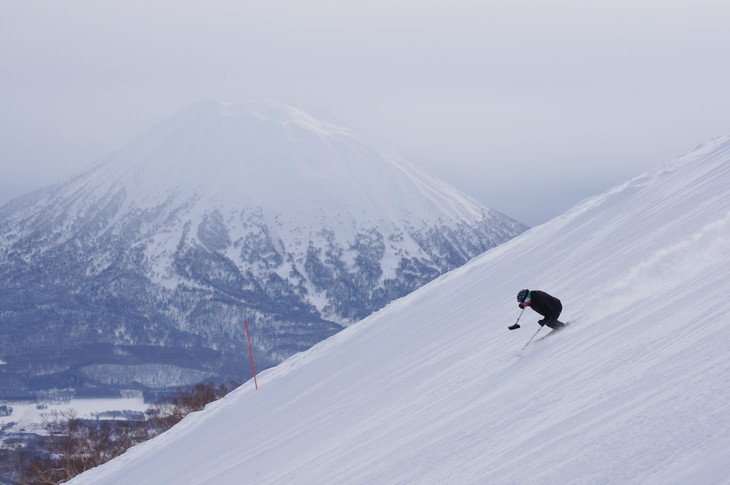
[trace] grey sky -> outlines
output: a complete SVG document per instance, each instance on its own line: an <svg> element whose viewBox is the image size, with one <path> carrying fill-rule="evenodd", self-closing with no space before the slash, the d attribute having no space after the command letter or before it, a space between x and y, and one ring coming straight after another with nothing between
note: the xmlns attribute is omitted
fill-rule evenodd
<svg viewBox="0 0 730 485"><path fill-rule="evenodd" d="M465 1L394 0L124 1L0 1L0 203L78 171L167 116L205 98L239 101L261 98L322 107L354 127L496 209L531 225L546 221L578 201L693 149L697 144L730 132L730 2L702 0L550 0Z"/></svg>

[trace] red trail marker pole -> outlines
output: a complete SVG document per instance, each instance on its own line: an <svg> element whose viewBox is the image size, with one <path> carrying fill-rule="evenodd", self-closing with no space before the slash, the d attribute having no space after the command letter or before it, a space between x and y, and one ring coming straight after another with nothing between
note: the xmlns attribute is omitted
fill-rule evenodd
<svg viewBox="0 0 730 485"><path fill-rule="evenodd" d="M248 343L250 354L251 363L255 386L255 387L258 391L258 387L255 367L251 341L248 322L249 321L245 320L245 325Z"/></svg>

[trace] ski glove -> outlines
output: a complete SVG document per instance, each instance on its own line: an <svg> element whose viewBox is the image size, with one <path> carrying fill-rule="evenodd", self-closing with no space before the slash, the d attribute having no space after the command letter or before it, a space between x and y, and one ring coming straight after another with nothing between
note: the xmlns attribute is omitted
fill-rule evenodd
<svg viewBox="0 0 730 485"><path fill-rule="evenodd" d="M524 305L523 303L519 303L519 305L518 305L520 309L524 309Z"/></svg>
<svg viewBox="0 0 730 485"><path fill-rule="evenodd" d="M538 324L539 322L540 326L544 326L546 322L547 319L542 319L537 322Z"/></svg>

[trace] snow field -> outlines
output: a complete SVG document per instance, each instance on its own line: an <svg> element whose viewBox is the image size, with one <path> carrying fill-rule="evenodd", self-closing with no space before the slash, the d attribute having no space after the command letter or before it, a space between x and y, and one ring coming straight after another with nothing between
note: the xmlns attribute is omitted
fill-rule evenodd
<svg viewBox="0 0 730 485"><path fill-rule="evenodd" d="M199 413L189 416L171 431L74 480L73 484L102 483L413 484L564 484L730 483L730 340L728 336L730 241L730 137L711 142L696 152L576 206L573 210L491 251L259 376L259 392L250 382ZM537 315L528 310L522 318L523 331L507 331L519 313L514 296L520 288L543 289L562 299L564 320L575 322L560 334L519 351L537 327Z"/></svg>
<svg viewBox="0 0 730 485"><path fill-rule="evenodd" d="M7 425L14 422L13 431L38 431L42 428L44 416L49 416L56 412L64 413L73 411L77 417L87 419L94 419L98 413L124 411L146 412L150 407L150 403L145 403L142 397L99 399L75 399L64 402L49 402L45 403L4 401L0 403L13 408L13 413L9 416L0 416L0 425ZM38 404L43 404L42 408L38 409Z"/></svg>

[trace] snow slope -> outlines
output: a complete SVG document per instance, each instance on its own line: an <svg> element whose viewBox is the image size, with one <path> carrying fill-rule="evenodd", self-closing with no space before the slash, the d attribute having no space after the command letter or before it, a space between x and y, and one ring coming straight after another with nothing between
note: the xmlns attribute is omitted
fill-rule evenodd
<svg viewBox="0 0 730 485"><path fill-rule="evenodd" d="M125 202L139 210L152 209L165 202L175 206L192 205L196 211L207 212L212 208L261 207L273 218L273 213L286 220L280 223L301 226L325 220L335 228L345 212L355 217L391 224L405 220L449 216L454 220L480 218L485 209L481 204L441 181L430 176L403 158L383 148L349 128L315 117L303 109L267 100L233 103L209 100L198 103L167 119L88 170L76 183L73 189L99 199L123 186L127 196Z"/></svg>
<svg viewBox="0 0 730 485"><path fill-rule="evenodd" d="M565 214L506 243L260 376L258 392L249 383L157 438L74 480L74 484L178 483L335 484L552 483L730 483L730 339L728 333L730 254L730 137L712 141L688 155L582 203ZM523 330L507 331L518 315L515 294L523 287L545 290L562 298L565 319L574 323L561 334L519 351L537 327L535 314L528 310L522 318Z"/></svg>

